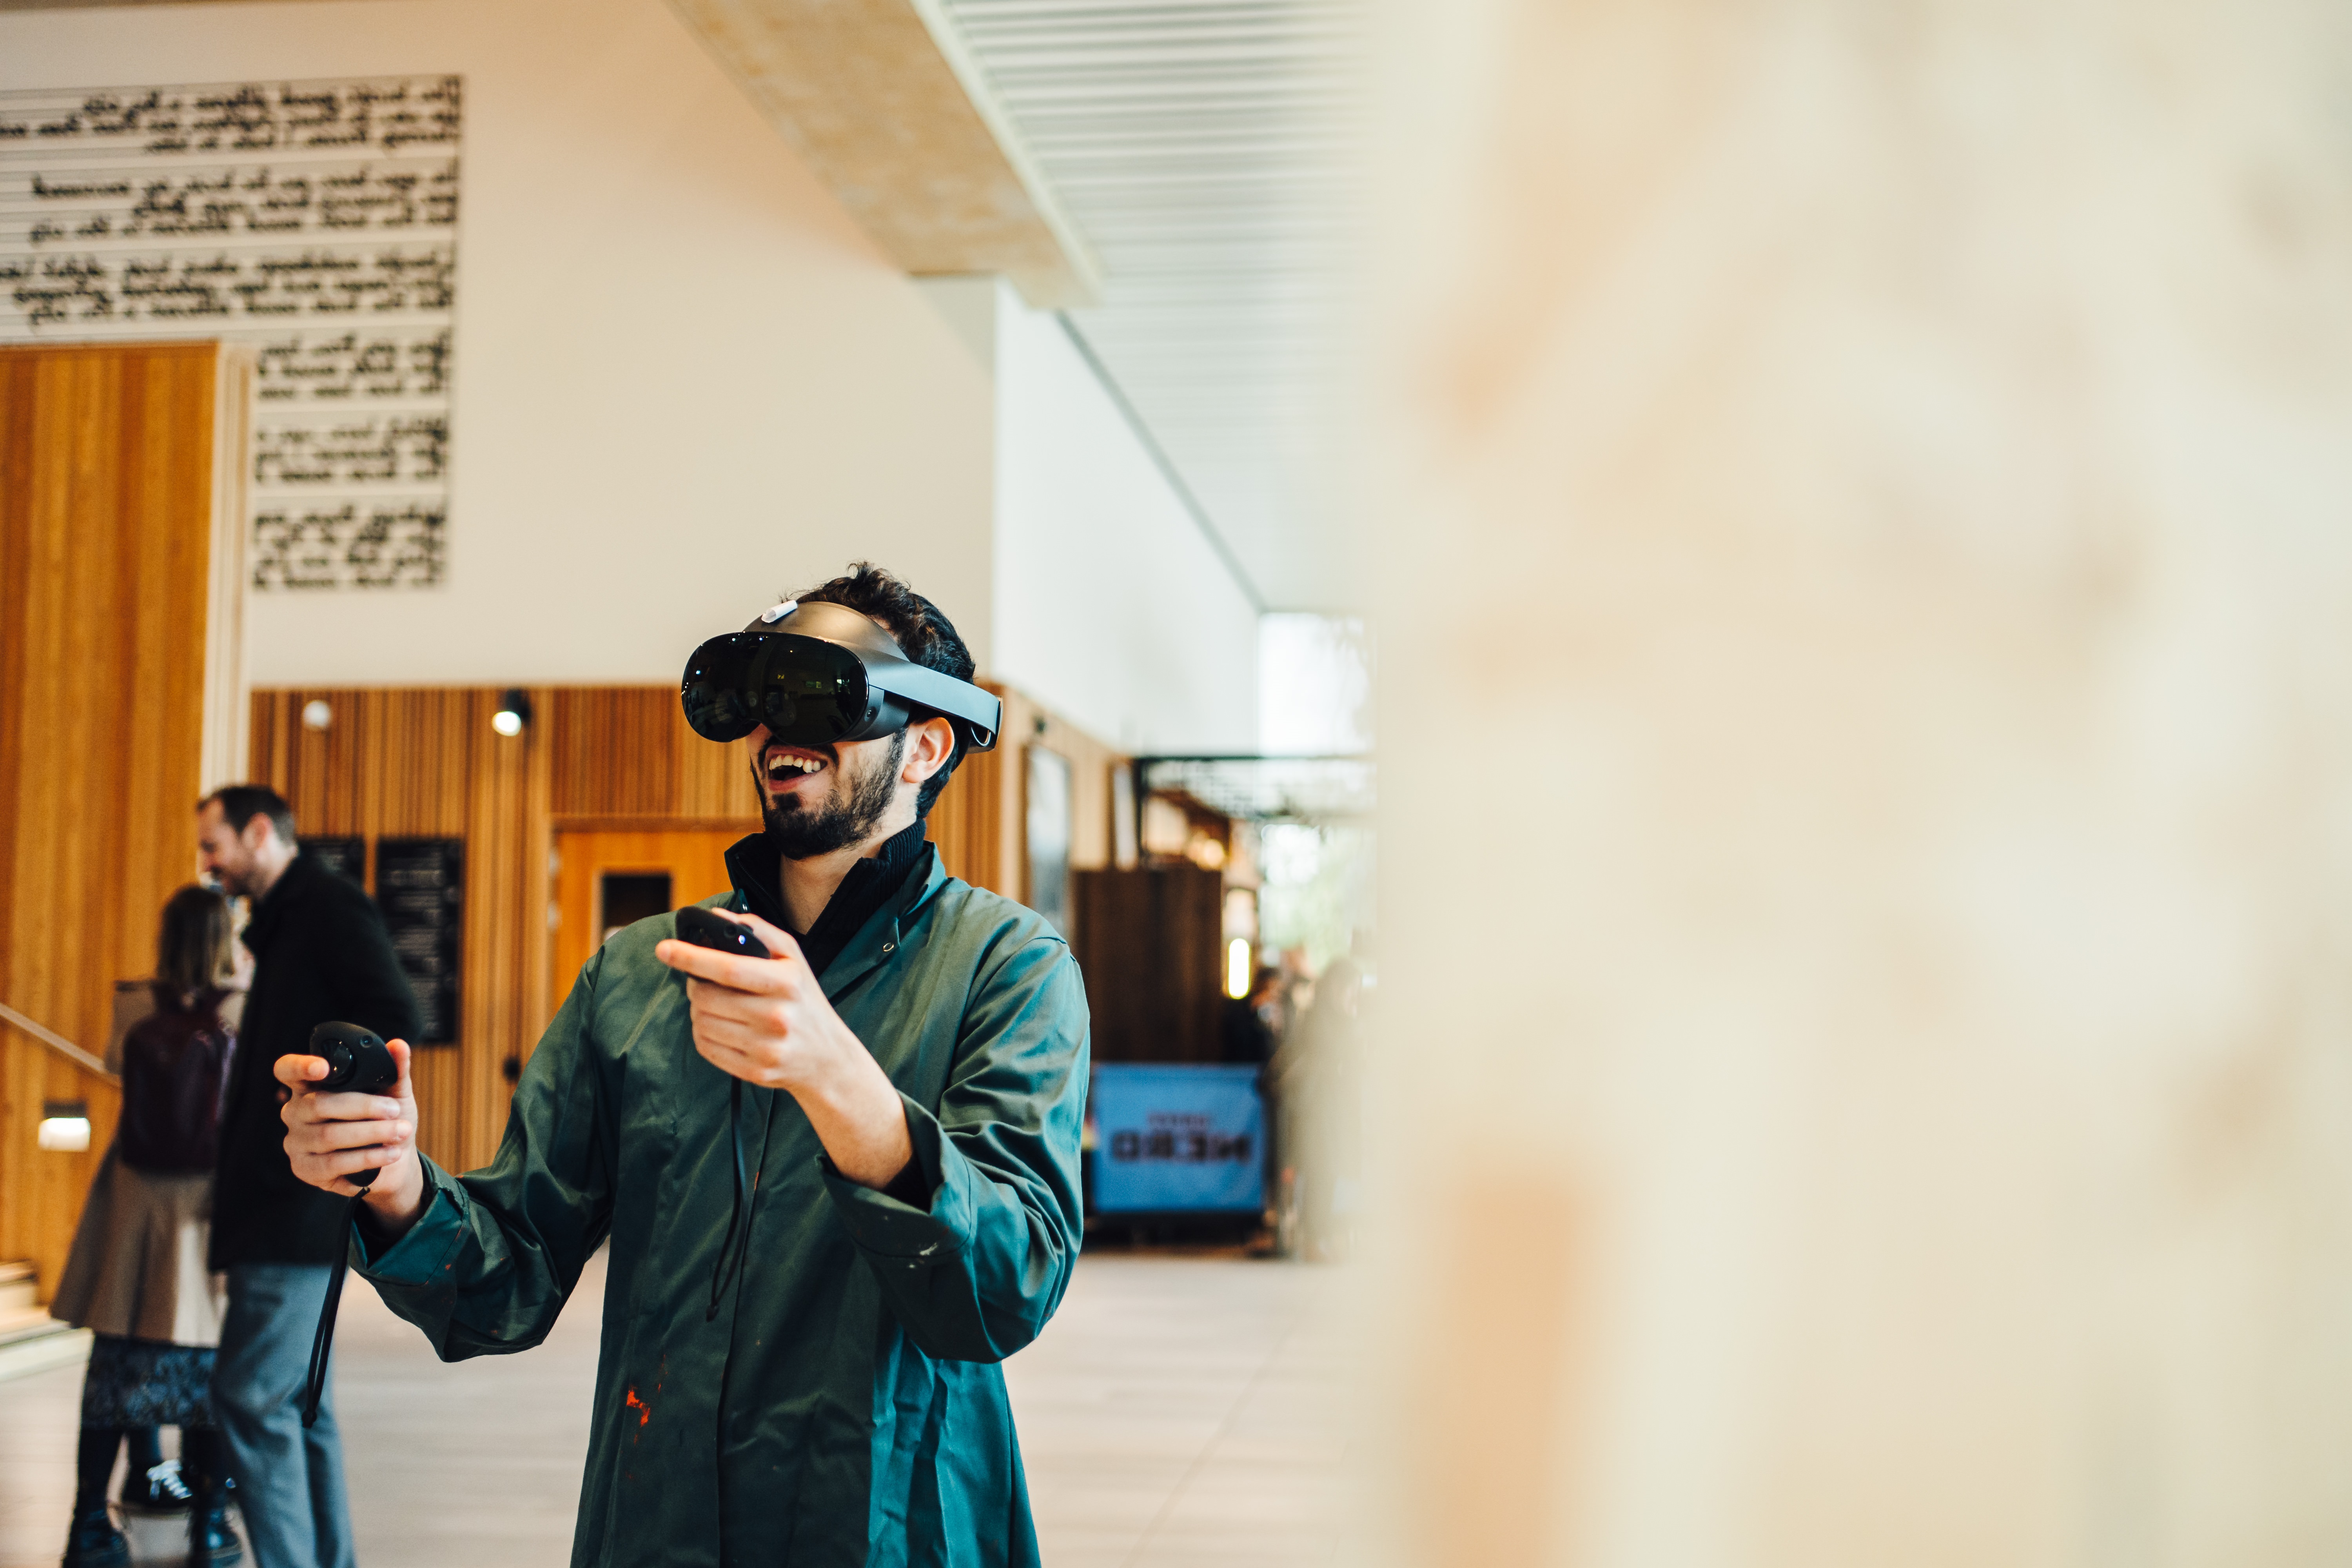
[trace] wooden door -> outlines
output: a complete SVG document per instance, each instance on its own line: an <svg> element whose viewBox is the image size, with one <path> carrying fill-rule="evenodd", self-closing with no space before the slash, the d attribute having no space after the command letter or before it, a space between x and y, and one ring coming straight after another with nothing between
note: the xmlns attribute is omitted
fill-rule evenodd
<svg viewBox="0 0 2352 1568"><path fill-rule="evenodd" d="M1101 1062L1216 1062L1221 1057L1223 879L1219 872L1178 863L1130 870L1088 869L1073 872L1074 951L1081 964L1091 1017L1092 1057Z"/></svg>
<svg viewBox="0 0 2352 1568"><path fill-rule="evenodd" d="M560 1005L581 969L603 941L609 924L621 919L697 902L728 890L731 884L724 861L725 850L754 827L562 830L555 834L557 899L551 1005ZM633 900L629 909L619 908L623 892L640 893L646 879L667 877L666 897L657 904Z"/></svg>
<svg viewBox="0 0 2352 1568"><path fill-rule="evenodd" d="M201 343L0 348L0 1003L93 1055L104 1049L113 980L152 973L157 915L172 890L195 879L194 801L244 766L241 621L249 354ZM43 1300L55 1286L91 1176L112 1134L120 1100L111 1078L85 1068L27 1032L0 1022L0 1260L31 1259ZM92 1129L87 1153L39 1150L36 1133L47 1101L83 1102Z"/></svg>

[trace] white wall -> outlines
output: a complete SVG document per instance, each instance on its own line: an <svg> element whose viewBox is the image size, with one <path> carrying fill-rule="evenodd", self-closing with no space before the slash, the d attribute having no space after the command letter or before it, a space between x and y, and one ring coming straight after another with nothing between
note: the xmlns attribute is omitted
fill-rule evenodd
<svg viewBox="0 0 2352 1568"><path fill-rule="evenodd" d="M1372 669L1369 633L1361 619L1301 612L1269 614L1261 617L1258 629L1258 738L1261 750L1269 754L1342 755L1370 752L1373 742L1371 702Z"/></svg>
<svg viewBox="0 0 2352 1568"><path fill-rule="evenodd" d="M1255 742L1255 614L1058 323L984 280L914 282L897 273L659 0L316 0L296 5L203 5L0 13L0 87L89 86L454 71L467 89L446 582L432 591L255 595L247 623L252 679L257 685L649 681L672 679L695 642L858 557L899 570L954 619L981 664L1109 742L1144 750L1248 750Z"/></svg>
<svg viewBox="0 0 2352 1568"><path fill-rule="evenodd" d="M991 668L992 395L987 373L917 289L889 266L659 0L351 0L347 3L81 9L0 15L0 87L92 86L423 72L462 73L467 87L447 578L442 588L394 594L256 595L248 620L251 674L257 684L667 680L696 641L859 556L891 565L942 606Z"/></svg>
<svg viewBox="0 0 2352 1568"><path fill-rule="evenodd" d="M993 347L997 384L994 671L1103 740L1129 751L1187 752L1250 751L1256 742L1256 614L1054 315L1028 310L1008 289L999 289Z"/></svg>

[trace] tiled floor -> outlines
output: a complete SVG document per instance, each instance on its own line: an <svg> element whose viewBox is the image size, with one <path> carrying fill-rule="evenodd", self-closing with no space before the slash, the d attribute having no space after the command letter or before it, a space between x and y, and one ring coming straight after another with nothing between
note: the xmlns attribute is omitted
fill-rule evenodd
<svg viewBox="0 0 2352 1568"><path fill-rule="evenodd" d="M1335 1562L1346 1455L1335 1415L1339 1356L1320 1311L1343 1278L1333 1271L1273 1262L1112 1255L1087 1257L1046 1336L1006 1365L1048 1568L1314 1568ZM588 1279L546 1344L529 1353L444 1365L362 1286L347 1298L339 1339L339 1400L363 1568L533 1568L567 1563L595 1352L601 1279ZM69 1367L0 1384L0 1568L54 1568L68 1509L80 1369Z"/></svg>
<svg viewBox="0 0 2352 1568"><path fill-rule="evenodd" d="M1343 1447L1334 1409L1340 1374L1339 1352L1320 1310L1341 1278L1330 1270L1281 1263L1108 1256L1085 1259L1062 1310L1040 1342L1007 1365L1045 1562L1053 1568L1245 1568L1330 1563L1342 1502Z"/></svg>

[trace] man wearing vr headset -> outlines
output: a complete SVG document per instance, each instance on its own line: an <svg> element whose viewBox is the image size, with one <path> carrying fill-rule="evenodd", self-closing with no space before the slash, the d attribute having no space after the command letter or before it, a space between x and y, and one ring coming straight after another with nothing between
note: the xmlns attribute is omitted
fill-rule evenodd
<svg viewBox="0 0 2352 1568"><path fill-rule="evenodd" d="M708 739L747 738L768 826L730 851L734 892L708 903L773 955L753 958L676 940L678 916L656 916L616 933L589 963L525 1068L496 1162L455 1178L417 1155L407 1048L394 1096L306 1093L324 1062L286 1058L288 1152L305 1181L350 1195L352 1172L377 1169L358 1227L355 1263L447 1359L526 1349L544 1337L596 1245L612 1240L592 1439L575 1534L574 1563L1034 1564L1039 1560L999 1360L1033 1340L1059 1301L1078 1247L1087 1020L1081 978L1064 942L1033 911L943 874L920 821L965 750L994 744L998 709L946 617L889 574L863 565L695 651L681 692L690 723Z"/></svg>

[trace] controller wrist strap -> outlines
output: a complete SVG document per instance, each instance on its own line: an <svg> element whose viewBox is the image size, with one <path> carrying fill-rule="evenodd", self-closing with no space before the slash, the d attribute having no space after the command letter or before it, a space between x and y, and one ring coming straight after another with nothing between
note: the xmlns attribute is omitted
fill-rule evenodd
<svg viewBox="0 0 2352 1568"><path fill-rule="evenodd" d="M346 1277L352 1232L364 1192L350 1198L339 1228L339 1245L331 1268L330 1280L314 1336L300 1414L303 1427L314 1426L325 1391L333 1332Z"/></svg>

